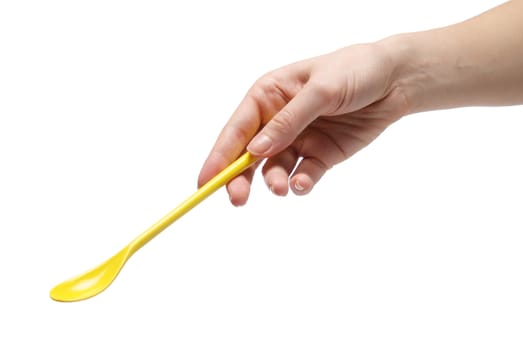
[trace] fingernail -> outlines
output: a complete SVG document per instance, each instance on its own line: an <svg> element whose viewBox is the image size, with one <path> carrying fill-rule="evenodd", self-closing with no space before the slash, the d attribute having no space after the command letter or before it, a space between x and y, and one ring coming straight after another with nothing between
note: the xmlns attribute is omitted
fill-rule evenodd
<svg viewBox="0 0 523 350"><path fill-rule="evenodd" d="M300 184L297 180L294 185L294 188L298 191L303 191L304 189L305 188L301 185Z"/></svg>
<svg viewBox="0 0 523 350"><path fill-rule="evenodd" d="M272 141L271 140L268 136L264 134L260 134L253 139L247 147L247 150L252 153L257 154L262 154L269 150L272 145Z"/></svg>

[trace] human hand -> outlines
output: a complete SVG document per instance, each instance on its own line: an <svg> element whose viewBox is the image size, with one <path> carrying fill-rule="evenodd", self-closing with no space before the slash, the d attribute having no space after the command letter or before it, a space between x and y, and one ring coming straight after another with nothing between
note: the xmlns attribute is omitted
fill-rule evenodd
<svg viewBox="0 0 523 350"><path fill-rule="evenodd" d="M254 155L266 159L262 172L267 185L275 195L285 196L290 188L297 195L308 194L328 169L345 160L374 140L386 127L408 112L408 103L400 86L395 84L396 65L386 49L379 42L348 47L329 54L298 62L273 71L260 78L251 88L221 132L199 175L198 186L202 185L233 161L246 149ZM246 203L255 169L252 167L229 183L227 188L232 204L238 206Z"/></svg>

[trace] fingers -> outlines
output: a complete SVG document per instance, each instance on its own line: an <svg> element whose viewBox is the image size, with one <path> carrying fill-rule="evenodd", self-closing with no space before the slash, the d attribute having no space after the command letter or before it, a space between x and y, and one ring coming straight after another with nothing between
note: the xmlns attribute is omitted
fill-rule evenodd
<svg viewBox="0 0 523 350"><path fill-rule="evenodd" d="M310 83L303 86L296 96L273 117L247 146L247 150L253 154L260 157L270 157L280 152L291 144L306 127L319 116L327 111L331 108L333 94Z"/></svg>
<svg viewBox="0 0 523 350"><path fill-rule="evenodd" d="M315 119L325 111L329 109L332 101L332 94L328 93L317 84L308 84L309 63L301 62L284 68L268 75L259 80L250 90L221 132L212 150L202 168L198 180L198 186L201 186L241 155L246 149L261 159L272 157L288 147L305 128ZM288 153L270 160L266 168L269 187L278 195L285 195L288 191L288 177L296 163L298 156ZM227 187L232 204L243 205L248 198L250 185L253 173L249 172L230 182ZM258 131L265 124L262 131Z"/></svg>
<svg viewBox="0 0 523 350"><path fill-rule="evenodd" d="M326 171L347 158L341 147L337 142L336 133L326 133L326 129L320 130L317 126L321 126L325 127L330 124L321 123L321 119L312 123L313 127L300 135L291 146L278 154L268 159L263 169L263 173L268 187L277 195L287 195L289 184L292 192L298 195L304 195L309 193L326 172ZM339 126L331 123L330 129L337 130Z"/></svg>
<svg viewBox="0 0 523 350"><path fill-rule="evenodd" d="M271 192L279 196L285 196L288 192L288 179L290 174L296 165L298 158L297 154L293 149L288 149L268 159L265 164L262 171L266 184Z"/></svg>
<svg viewBox="0 0 523 350"><path fill-rule="evenodd" d="M265 181L271 192L279 196L284 196L288 194L289 184L293 193L297 195L305 195L309 193L329 168L323 162L314 157L304 158L301 160L293 173L292 172L298 160L297 153L287 150L269 159L264 166L263 171Z"/></svg>

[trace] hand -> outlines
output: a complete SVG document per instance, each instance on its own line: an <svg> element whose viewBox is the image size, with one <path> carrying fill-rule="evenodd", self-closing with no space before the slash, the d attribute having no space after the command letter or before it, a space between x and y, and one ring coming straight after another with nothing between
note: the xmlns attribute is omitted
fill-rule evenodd
<svg viewBox="0 0 523 350"><path fill-rule="evenodd" d="M308 194L328 169L345 160L374 140L386 127L408 112L408 104L401 87L395 84L395 66L392 57L380 43L350 46L329 54L295 63L266 74L254 84L221 132L200 173L197 186L202 185L233 161L247 149L254 155L266 159L262 172L266 183L274 194L282 196L288 194L289 184L294 193L299 195ZM233 206L246 204L255 168L254 166L226 185Z"/></svg>

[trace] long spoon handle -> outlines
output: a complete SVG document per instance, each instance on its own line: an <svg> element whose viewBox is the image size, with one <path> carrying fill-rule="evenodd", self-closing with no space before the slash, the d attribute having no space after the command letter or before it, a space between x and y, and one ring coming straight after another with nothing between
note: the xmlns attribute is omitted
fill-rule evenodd
<svg viewBox="0 0 523 350"><path fill-rule="evenodd" d="M247 152L206 183L184 201L153 225L136 238L129 244L130 252L132 254L142 247L174 222L200 203L210 195L234 178L240 174L254 163L257 159Z"/></svg>

